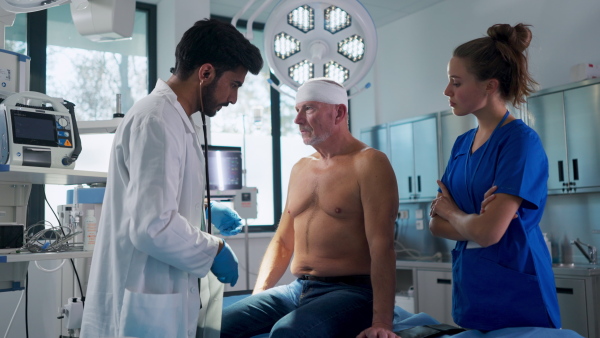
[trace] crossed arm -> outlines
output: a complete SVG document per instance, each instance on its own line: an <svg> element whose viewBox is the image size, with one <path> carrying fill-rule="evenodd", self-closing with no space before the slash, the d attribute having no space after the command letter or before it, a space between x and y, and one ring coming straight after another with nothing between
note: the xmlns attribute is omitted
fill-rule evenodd
<svg viewBox="0 0 600 338"><path fill-rule="evenodd" d="M503 236L513 218L517 216L516 212L521 204L522 198L512 195L502 193L494 194L497 188L495 186L489 189L484 195L481 210L479 214L468 214L459 209L446 187L442 182L438 180L438 184L442 191L432 203L430 213L431 218L429 226L431 233L436 236L458 241L472 241L484 247L496 244Z"/></svg>

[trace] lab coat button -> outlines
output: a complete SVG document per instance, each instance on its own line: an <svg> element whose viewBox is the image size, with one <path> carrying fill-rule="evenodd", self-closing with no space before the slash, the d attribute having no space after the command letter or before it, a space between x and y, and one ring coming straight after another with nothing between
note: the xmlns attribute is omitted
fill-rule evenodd
<svg viewBox="0 0 600 338"><path fill-rule="evenodd" d="M190 336L194 335L194 332L192 330L188 330L188 336Z"/></svg>
<svg viewBox="0 0 600 338"><path fill-rule="evenodd" d="M196 287L191 287L190 290L191 293L194 294L197 292L197 291Z"/></svg>

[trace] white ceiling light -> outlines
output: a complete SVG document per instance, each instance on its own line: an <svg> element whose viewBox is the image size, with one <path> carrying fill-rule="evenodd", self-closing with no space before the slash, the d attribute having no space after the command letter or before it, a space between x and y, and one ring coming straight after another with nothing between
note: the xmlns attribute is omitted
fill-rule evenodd
<svg viewBox="0 0 600 338"><path fill-rule="evenodd" d="M355 87L364 77L373 65L377 48L377 38L375 25L368 12L358 0L288 0L282 1L274 8L266 22L264 35L266 59L279 81L295 90L310 77L328 77L343 84L349 91Z"/></svg>

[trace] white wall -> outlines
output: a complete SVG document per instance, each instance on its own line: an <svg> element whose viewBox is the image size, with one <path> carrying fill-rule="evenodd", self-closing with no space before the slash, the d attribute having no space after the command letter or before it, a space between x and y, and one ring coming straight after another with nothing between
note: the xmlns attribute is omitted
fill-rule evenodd
<svg viewBox="0 0 600 338"><path fill-rule="evenodd" d="M534 78L544 88L570 83L570 67L579 63L600 63L600 1L596 0L501 0L447 0L378 29L379 47L376 63L368 77L374 86L351 101L352 131L356 136L362 128L425 114L449 109L447 99L442 93L447 83L447 64L454 48L463 42L484 36L488 27L497 23L515 24L521 22L532 25L533 39L529 49L531 71Z"/></svg>

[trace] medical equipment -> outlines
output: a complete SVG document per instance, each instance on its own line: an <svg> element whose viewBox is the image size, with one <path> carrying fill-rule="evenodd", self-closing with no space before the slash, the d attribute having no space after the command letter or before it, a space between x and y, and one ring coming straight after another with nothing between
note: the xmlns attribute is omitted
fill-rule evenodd
<svg viewBox="0 0 600 338"><path fill-rule="evenodd" d="M29 91L30 71L30 57L23 54L13 52L8 50L0 49L0 84L1 90L10 93Z"/></svg>
<svg viewBox="0 0 600 338"><path fill-rule="evenodd" d="M356 85L364 78L374 63L377 49L377 37L375 25L369 13L358 0L290 0L278 2L266 22L264 33L264 49L268 63L281 84L277 86L273 81L269 81L270 85L281 93L288 95L280 86L284 84L296 91L306 80L316 77L327 77L344 85L349 91L353 91L351 98L370 87L370 82L363 86ZM248 20L246 38L252 39L252 22L273 0L266 0ZM234 26L243 13L247 11L255 0L250 0L231 22Z"/></svg>
<svg viewBox="0 0 600 338"><path fill-rule="evenodd" d="M209 181L210 190L233 190L242 189L242 154L241 147L232 147L208 145L208 159ZM203 150L206 148L202 145Z"/></svg>
<svg viewBox="0 0 600 338"><path fill-rule="evenodd" d="M52 7L70 3L72 17L78 32L82 35L95 42L112 41L131 38L133 32L133 28L135 13L135 0L50 0L46 1L18 0L0 0L0 24L1 38L2 48L4 45L4 27L13 25L15 17L15 13L27 13L45 10Z"/></svg>
<svg viewBox="0 0 600 338"><path fill-rule="evenodd" d="M1 149L0 164L6 164L16 166L28 166L71 169L75 166L75 162L81 151L81 146L74 111L74 105L70 102L50 97L44 94L35 92L23 92L10 95L4 99L0 105L0 123Z"/></svg>
<svg viewBox="0 0 600 338"><path fill-rule="evenodd" d="M94 42L104 42L131 39L133 31L135 12L135 0L89 0L88 6L82 6L74 2L71 3L71 12L74 23L79 33Z"/></svg>
<svg viewBox="0 0 600 338"><path fill-rule="evenodd" d="M23 246L25 242L25 227L23 224L9 223L0 223L0 253L5 253L13 251Z"/></svg>
<svg viewBox="0 0 600 338"><path fill-rule="evenodd" d="M72 337L75 333L77 329L78 331L81 327L83 312L83 303L81 299L82 298L72 297L68 299L68 302L60 310L60 315L56 318L63 319L64 326Z"/></svg>

